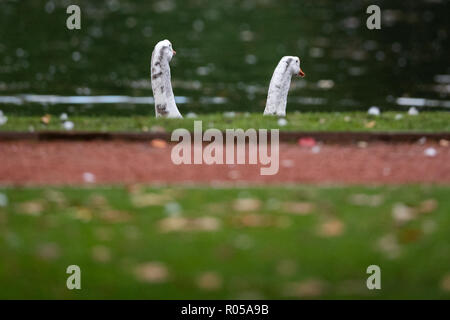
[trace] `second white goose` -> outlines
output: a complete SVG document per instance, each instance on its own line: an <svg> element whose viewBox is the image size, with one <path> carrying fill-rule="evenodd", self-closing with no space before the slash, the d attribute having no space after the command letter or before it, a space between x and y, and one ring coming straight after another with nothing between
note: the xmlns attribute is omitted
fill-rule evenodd
<svg viewBox="0 0 450 320"><path fill-rule="evenodd" d="M288 92L290 87L292 76L297 75L304 77L305 75L300 66L300 58L293 56L285 56L280 61L275 70L270 83L264 115L286 116L286 108Z"/></svg>

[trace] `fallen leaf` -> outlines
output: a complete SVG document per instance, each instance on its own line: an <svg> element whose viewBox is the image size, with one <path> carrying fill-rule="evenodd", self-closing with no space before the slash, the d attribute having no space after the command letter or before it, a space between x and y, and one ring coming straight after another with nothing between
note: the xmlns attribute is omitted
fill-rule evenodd
<svg viewBox="0 0 450 320"><path fill-rule="evenodd" d="M236 199L233 204L233 209L237 211L254 211L260 209L261 205L261 201L257 199L251 198L242 198L240 199Z"/></svg>
<svg viewBox="0 0 450 320"><path fill-rule="evenodd" d="M241 215L237 216L237 220L241 225L251 227L256 227L265 226L266 224L266 220L262 215L258 214L244 214L246 215Z"/></svg>
<svg viewBox="0 0 450 320"><path fill-rule="evenodd" d="M82 207L77 207L75 213L75 218L82 221L87 222L91 221L93 216L93 213L91 209L90 208Z"/></svg>
<svg viewBox="0 0 450 320"><path fill-rule="evenodd" d="M287 296L302 298L306 297L311 298L317 297L322 295L325 289L325 284L323 281L316 279L310 279L300 282L296 282L287 284L283 293Z"/></svg>
<svg viewBox="0 0 450 320"><path fill-rule="evenodd" d="M370 294L370 290L367 290L366 281L367 280L360 279L354 279L350 280L345 280L341 282L337 285L336 291L342 294L347 295L357 295L359 296L366 295Z"/></svg>
<svg viewBox="0 0 450 320"><path fill-rule="evenodd" d="M138 265L136 268L135 266L134 272L136 276L140 281L148 283L162 283L168 280L169 273L167 268L164 263L158 262L149 262Z"/></svg>
<svg viewBox="0 0 450 320"><path fill-rule="evenodd" d="M430 213L436 210L438 206L438 202L434 199L428 199L421 202L419 207L418 210L419 213L426 213L424 214Z"/></svg>
<svg viewBox="0 0 450 320"><path fill-rule="evenodd" d="M368 143L365 141L359 141L357 144L358 148L362 148L363 149L368 147Z"/></svg>
<svg viewBox="0 0 450 320"><path fill-rule="evenodd" d="M401 249L398 243L396 236L392 234L388 234L379 239L379 240L377 244L378 249L385 254L388 258L393 259L397 258L400 255Z"/></svg>
<svg viewBox="0 0 450 320"><path fill-rule="evenodd" d="M165 140L159 139L153 139L151 142L151 146L155 148L162 149L166 148L167 146L167 142Z"/></svg>
<svg viewBox="0 0 450 320"><path fill-rule="evenodd" d="M423 221L422 226L422 230L424 234L431 234L436 231L437 227L437 223L433 220L430 219Z"/></svg>
<svg viewBox="0 0 450 320"><path fill-rule="evenodd" d="M288 202L283 205L284 212L285 211L292 214L301 215L305 215L309 214L313 211L314 211L316 207L314 203L308 202Z"/></svg>
<svg viewBox="0 0 450 320"><path fill-rule="evenodd" d="M254 213L250 213L246 214L241 214L237 215L232 218L233 223L237 226L248 227L261 227L278 226L283 227L283 224L285 221L266 215Z"/></svg>
<svg viewBox="0 0 450 320"><path fill-rule="evenodd" d="M450 273L449 273L442 278L441 283L441 288L443 291L450 292Z"/></svg>
<svg viewBox="0 0 450 320"><path fill-rule="evenodd" d="M415 210L412 208L407 206L402 203L396 203L392 208L392 215L394 219L397 223L403 224L412 220L415 218Z"/></svg>
<svg viewBox="0 0 450 320"><path fill-rule="evenodd" d="M54 190L47 190L45 193L45 198L49 201L54 203L61 207L63 207L67 205L67 200L65 196L62 192Z"/></svg>
<svg viewBox="0 0 450 320"><path fill-rule="evenodd" d="M131 216L128 212L117 210L101 210L98 215L100 219L101 219L108 222L117 223L127 222L131 220Z"/></svg>
<svg viewBox="0 0 450 320"><path fill-rule="evenodd" d="M137 194L132 194L131 200L134 206L137 207L145 207L158 205L162 205L172 200L173 197L170 196L166 194L144 193L143 194L139 193Z"/></svg>
<svg viewBox="0 0 450 320"><path fill-rule="evenodd" d="M105 227L99 227L94 230L94 231L96 238L101 241L109 241L112 239L113 235L112 231L109 229Z"/></svg>
<svg viewBox="0 0 450 320"><path fill-rule="evenodd" d="M18 208L18 213L33 216L40 216L44 209L44 205L43 202L38 200L39 201L30 201L21 203Z"/></svg>
<svg viewBox="0 0 450 320"><path fill-rule="evenodd" d="M197 286L201 289L209 291L214 291L220 289L222 286L223 281L221 276L218 273L214 272L206 272L199 276L196 282L197 282Z"/></svg>
<svg viewBox="0 0 450 320"><path fill-rule="evenodd" d="M107 200L103 195L97 194L93 194L89 199L90 206L92 206L99 209L103 209L109 207L109 205Z"/></svg>
<svg viewBox="0 0 450 320"><path fill-rule="evenodd" d="M399 238L401 243L410 243L415 242L420 238L422 234L421 230L415 229L406 229L401 232Z"/></svg>
<svg viewBox="0 0 450 320"><path fill-rule="evenodd" d="M151 132L156 133L165 133L167 132L165 128L161 126L152 126L150 129Z"/></svg>
<svg viewBox="0 0 450 320"><path fill-rule="evenodd" d="M60 248L58 244L54 243L43 243L45 244L40 244L37 248L37 256L42 259L47 260L55 260L59 258L61 253L60 252Z"/></svg>
<svg viewBox="0 0 450 320"><path fill-rule="evenodd" d="M314 147L316 144L316 140L314 138L310 137L304 137L306 138L301 138L298 140L298 144L303 147Z"/></svg>
<svg viewBox="0 0 450 320"><path fill-rule="evenodd" d="M137 195L138 194L143 194L144 192L144 186L141 184L128 184L127 186L126 184L126 189L129 194Z"/></svg>
<svg viewBox="0 0 450 320"><path fill-rule="evenodd" d="M51 120L51 115L49 114L45 114L47 115L42 116L40 120L42 121L40 122L46 125L48 125L49 124Z"/></svg>
<svg viewBox="0 0 450 320"><path fill-rule="evenodd" d="M297 270L297 265L294 261L290 260L282 260L277 264L276 269L277 273L283 276L291 276L295 274Z"/></svg>
<svg viewBox="0 0 450 320"><path fill-rule="evenodd" d="M338 236L342 234L344 230L344 225L340 220L336 219L332 219L326 221L320 225L318 232L319 235L325 237L334 237Z"/></svg>
<svg viewBox="0 0 450 320"><path fill-rule="evenodd" d="M254 242L252 238L249 236L245 234L241 234L241 235L236 236L234 240L234 246L239 249L243 250L247 250L252 248L254 246Z"/></svg>
<svg viewBox="0 0 450 320"><path fill-rule="evenodd" d="M175 217L171 217L165 218L159 221L158 225L161 231L164 232L190 231L215 231L219 229L221 225L220 220L214 217L207 217L193 218Z"/></svg>
<svg viewBox="0 0 450 320"><path fill-rule="evenodd" d="M384 200L382 195L376 195L358 194L354 194L350 196L349 201L351 203L355 205L364 206L378 207L379 206L383 203L383 199Z"/></svg>
<svg viewBox="0 0 450 320"><path fill-rule="evenodd" d="M92 248L92 257L95 261L103 263L109 262L111 259L111 253L109 248L105 246L99 245L98 245Z"/></svg>
<svg viewBox="0 0 450 320"><path fill-rule="evenodd" d="M366 128L371 128L375 127L376 123L376 121L369 121L371 122L367 122L365 125Z"/></svg>
<svg viewBox="0 0 450 320"><path fill-rule="evenodd" d="M448 147L450 143L449 142L449 141L445 139L441 139L439 142L439 145L443 147Z"/></svg>

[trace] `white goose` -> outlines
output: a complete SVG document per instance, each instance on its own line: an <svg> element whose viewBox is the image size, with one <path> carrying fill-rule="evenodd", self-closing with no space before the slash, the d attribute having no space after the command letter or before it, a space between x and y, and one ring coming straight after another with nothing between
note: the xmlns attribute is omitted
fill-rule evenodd
<svg viewBox="0 0 450 320"><path fill-rule="evenodd" d="M293 56L285 56L280 61L274 72L270 83L264 115L269 115L286 116L286 111L287 97L291 82L292 75L298 75L304 78L305 74L300 67L300 58Z"/></svg>
<svg viewBox="0 0 450 320"><path fill-rule="evenodd" d="M183 118L176 105L171 83L171 76L169 63L176 52L172 47L170 40L164 40L157 43L152 54L151 63L151 79L152 87L155 103L155 111L156 117L179 118Z"/></svg>

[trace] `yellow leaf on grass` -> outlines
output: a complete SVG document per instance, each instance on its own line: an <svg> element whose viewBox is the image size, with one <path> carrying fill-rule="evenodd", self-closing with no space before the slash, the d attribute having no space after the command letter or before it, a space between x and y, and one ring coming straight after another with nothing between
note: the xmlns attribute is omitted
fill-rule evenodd
<svg viewBox="0 0 450 320"><path fill-rule="evenodd" d="M43 124L47 125L49 124L51 120L51 115L49 114L44 115L41 119L40 119Z"/></svg>
<svg viewBox="0 0 450 320"><path fill-rule="evenodd" d="M325 289L325 284L323 281L316 279L310 279L300 282L296 282L287 284L283 293L287 296L302 298L306 297L309 298L317 297L322 295Z"/></svg>
<svg viewBox="0 0 450 320"><path fill-rule="evenodd" d="M204 216L206 217L193 218L175 217L171 217L165 218L159 221L158 226L162 232L199 231L215 231L219 229L221 225L220 220L214 217Z"/></svg>
<svg viewBox="0 0 450 320"><path fill-rule="evenodd" d="M148 283L162 283L167 281L169 274L167 267L163 263L159 262L149 262L138 265L136 268L135 266L134 272L136 276L140 281Z"/></svg>
<svg viewBox="0 0 450 320"><path fill-rule="evenodd" d="M344 225L340 220L336 219L332 219L324 222L320 225L318 232L320 236L327 237L334 237L338 236L342 234L344 230Z"/></svg>
<svg viewBox="0 0 450 320"><path fill-rule="evenodd" d="M376 123L376 121L369 121L371 122L367 122L365 125L366 128L371 128L375 127Z"/></svg>
<svg viewBox="0 0 450 320"><path fill-rule="evenodd" d="M222 286L222 282L223 282L222 278L218 273L214 272L206 272L202 274L197 278L197 286L201 289L209 291L219 290Z"/></svg>
<svg viewBox="0 0 450 320"><path fill-rule="evenodd" d="M284 210L289 213L300 215L305 215L309 214L313 211L314 211L316 207L314 203L308 202L288 202L283 205Z"/></svg>
<svg viewBox="0 0 450 320"><path fill-rule="evenodd" d="M233 209L237 211L253 211L258 210L261 206L261 201L257 199L253 198L243 198L241 199L236 199L233 204Z"/></svg>

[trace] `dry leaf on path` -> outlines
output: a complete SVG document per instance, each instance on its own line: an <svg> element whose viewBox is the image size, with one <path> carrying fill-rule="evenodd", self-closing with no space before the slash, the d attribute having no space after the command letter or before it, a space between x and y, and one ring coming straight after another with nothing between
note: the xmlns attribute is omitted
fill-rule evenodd
<svg viewBox="0 0 450 320"><path fill-rule="evenodd" d="M166 141L161 139L153 139L151 142L151 146L155 148L162 149L167 148L168 145Z"/></svg>

